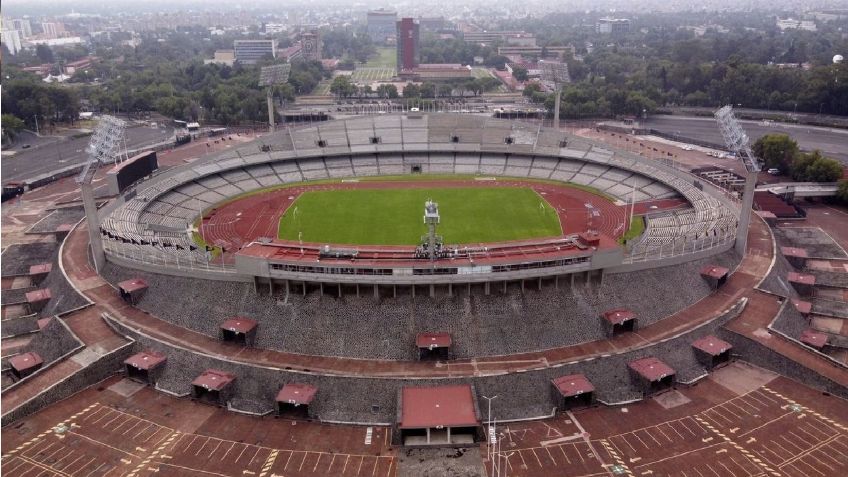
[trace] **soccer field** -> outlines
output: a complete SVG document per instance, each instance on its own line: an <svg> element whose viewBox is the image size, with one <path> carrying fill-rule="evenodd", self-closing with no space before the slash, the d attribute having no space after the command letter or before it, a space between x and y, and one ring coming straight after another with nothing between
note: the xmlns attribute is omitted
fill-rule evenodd
<svg viewBox="0 0 848 477"><path fill-rule="evenodd" d="M559 236L562 232L557 212L532 189L520 187L473 187L467 188L379 189L360 189L305 192L292 204L280 220L278 236L283 239L318 243L390 245L417 245L426 231L423 219L425 200L431 199L438 203L441 220L436 232L443 236L446 244L461 244L495 242L531 238Z"/></svg>

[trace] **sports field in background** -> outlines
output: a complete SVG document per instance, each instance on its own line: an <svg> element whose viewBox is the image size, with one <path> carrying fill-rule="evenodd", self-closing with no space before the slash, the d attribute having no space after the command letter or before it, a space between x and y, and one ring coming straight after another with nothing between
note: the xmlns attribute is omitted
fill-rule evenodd
<svg viewBox="0 0 848 477"><path fill-rule="evenodd" d="M562 231L557 212L532 189L521 187L471 188L385 189L361 189L305 192L292 204L279 221L279 238L298 241L299 237L305 242L367 245L417 245L427 230L423 222L425 200L431 199L438 203L441 220L436 232L443 236L446 244L457 244L494 242L561 235Z"/></svg>

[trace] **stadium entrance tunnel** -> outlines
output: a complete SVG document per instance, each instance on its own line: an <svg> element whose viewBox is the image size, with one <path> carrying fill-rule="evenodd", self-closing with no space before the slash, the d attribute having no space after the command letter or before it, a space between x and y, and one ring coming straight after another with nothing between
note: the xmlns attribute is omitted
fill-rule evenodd
<svg viewBox="0 0 848 477"><path fill-rule="evenodd" d="M397 432L393 433L393 444L408 447L462 447L472 445L481 440L482 434L481 420L473 385L455 385L419 387L405 387L398 391L397 422Z"/></svg>
<svg viewBox="0 0 848 477"><path fill-rule="evenodd" d="M592 383L582 374L574 374L572 375L562 376L551 380L551 386L552 398L558 412L582 408L589 407L594 403L595 397L595 389Z"/></svg>

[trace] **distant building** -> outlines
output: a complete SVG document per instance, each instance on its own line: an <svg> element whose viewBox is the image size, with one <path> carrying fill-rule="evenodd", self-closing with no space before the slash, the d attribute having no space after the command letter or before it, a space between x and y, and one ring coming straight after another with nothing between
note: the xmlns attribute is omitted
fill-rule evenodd
<svg viewBox="0 0 848 477"><path fill-rule="evenodd" d="M395 27L397 20L397 13L394 11L380 9L367 12L367 33L373 42L381 44L385 43L387 38L395 34Z"/></svg>
<svg viewBox="0 0 848 477"><path fill-rule="evenodd" d="M63 72L67 75L73 76L78 70L84 70L92 65L97 59L96 57L88 56L79 60L71 62L66 63L63 67Z"/></svg>
<svg viewBox="0 0 848 477"><path fill-rule="evenodd" d="M482 32L469 32L464 34L463 38L466 42L484 44L489 44L500 41L508 45L521 46L536 46L536 39L534 35L523 31L486 31Z"/></svg>
<svg viewBox="0 0 848 477"><path fill-rule="evenodd" d="M445 28L446 24L444 17L438 16L440 17L421 17L418 19L421 30L429 32L436 32Z"/></svg>
<svg viewBox="0 0 848 477"><path fill-rule="evenodd" d="M267 23L264 26L264 34L279 34L284 33L288 30L285 24Z"/></svg>
<svg viewBox="0 0 848 477"><path fill-rule="evenodd" d="M460 64L422 64L412 68L400 70L399 77L405 81L446 81L456 79L473 78L472 68L469 66L464 66Z"/></svg>
<svg viewBox="0 0 848 477"><path fill-rule="evenodd" d="M46 38L53 39L58 38L64 35L66 31L63 23L59 22L45 22L41 24L43 34Z"/></svg>
<svg viewBox="0 0 848 477"><path fill-rule="evenodd" d="M596 24L596 32L602 34L610 34L615 35L628 33L630 30L630 19L600 18Z"/></svg>
<svg viewBox="0 0 848 477"><path fill-rule="evenodd" d="M545 47L535 46L510 46L498 47L498 55L510 57L515 56L529 56L539 58L560 58L567 54L574 55L575 51L574 46L549 46Z"/></svg>
<svg viewBox="0 0 848 477"><path fill-rule="evenodd" d="M305 60L316 61L322 61L322 44L320 34L317 30L312 32L304 33L301 36L302 55Z"/></svg>
<svg viewBox="0 0 848 477"><path fill-rule="evenodd" d="M7 49L11 55L16 55L22 48L21 40L19 31L14 29L10 30L2 30L2 44L6 46Z"/></svg>
<svg viewBox="0 0 848 477"><path fill-rule="evenodd" d="M244 64L254 64L268 55L276 59L276 40L234 40L234 60Z"/></svg>
<svg viewBox="0 0 848 477"><path fill-rule="evenodd" d="M213 59L208 59L204 60L204 64L219 64L229 66L233 66L235 59L235 55L234 50L216 50L214 54Z"/></svg>
<svg viewBox="0 0 848 477"><path fill-rule="evenodd" d="M797 29L809 31L817 31L817 27L815 21L803 21L792 19L778 19L776 25L781 30L793 29Z"/></svg>
<svg viewBox="0 0 848 477"><path fill-rule="evenodd" d="M419 60L419 23L412 18L402 18L397 24L396 29L397 47L397 67L399 71L406 70L411 70L418 66Z"/></svg>
<svg viewBox="0 0 848 477"><path fill-rule="evenodd" d="M32 28L31 23L29 19L24 18L22 19L13 19L13 28L19 31L20 36L24 39L33 36Z"/></svg>
<svg viewBox="0 0 848 477"><path fill-rule="evenodd" d="M303 48L301 43L297 43L292 46L281 50L277 53L277 58L281 59L286 62L290 63L293 61L304 58L303 52Z"/></svg>

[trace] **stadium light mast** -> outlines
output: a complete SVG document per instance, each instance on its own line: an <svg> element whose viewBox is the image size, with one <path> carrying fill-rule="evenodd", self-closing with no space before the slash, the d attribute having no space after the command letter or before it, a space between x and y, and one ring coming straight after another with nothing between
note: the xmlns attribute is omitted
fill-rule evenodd
<svg viewBox="0 0 848 477"><path fill-rule="evenodd" d="M436 255L437 244L436 225L438 225L440 221L440 217L437 203L430 200L425 201L424 222L428 227L428 233L427 240L429 257L431 261L435 261Z"/></svg>
<svg viewBox="0 0 848 477"><path fill-rule="evenodd" d="M89 232L89 238L92 255L96 271L99 272L105 264L105 255L99 227L99 216L94 196L92 182L99 164L111 162L116 163L121 156L121 146L124 142L125 121L109 115L103 115L100 119L86 149L89 159L76 179L76 183L80 185L81 194Z"/></svg>
<svg viewBox="0 0 848 477"><path fill-rule="evenodd" d="M287 63L285 64L262 67L260 71L259 86L266 86L266 95L269 123L269 131L275 132L275 124L272 89L276 85L285 83L288 81L291 65Z"/></svg>
<svg viewBox="0 0 848 477"><path fill-rule="evenodd" d="M715 111L715 117L724 140L729 150L735 154L743 163L746 169L745 182L735 244L735 249L740 255L744 255L746 251L748 230L751 217L754 193L758 173L761 169L758 160L751 149L748 136L735 117L731 105L727 105Z"/></svg>
<svg viewBox="0 0 848 477"><path fill-rule="evenodd" d="M570 82L568 68L566 63L551 61L542 61L540 64L542 71L542 77L543 81L553 83L555 90L554 121L554 128L559 128L560 107L561 95L561 89L562 85Z"/></svg>

